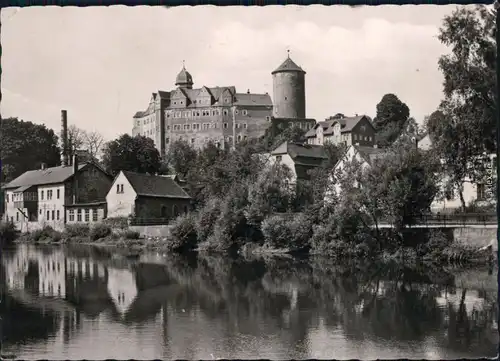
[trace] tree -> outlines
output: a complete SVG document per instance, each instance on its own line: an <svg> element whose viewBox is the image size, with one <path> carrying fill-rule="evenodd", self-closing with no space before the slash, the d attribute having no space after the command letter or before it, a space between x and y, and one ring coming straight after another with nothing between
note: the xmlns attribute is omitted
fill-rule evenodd
<svg viewBox="0 0 500 361"><path fill-rule="evenodd" d="M385 94L377 105L377 114L373 121L373 124L376 130L376 136L377 144L381 147L386 147L391 145L400 135L409 117L410 112L408 106L404 103L394 94Z"/></svg>
<svg viewBox="0 0 500 361"><path fill-rule="evenodd" d="M0 152L2 164L2 181L10 181L29 170L38 169L43 162L48 166L57 166L60 162L60 151L58 147L58 139L55 133L44 125L36 124L30 122L20 121L16 118L1 119L1 125Z"/></svg>
<svg viewBox="0 0 500 361"><path fill-rule="evenodd" d="M91 158L97 158L100 156L105 142L103 136L99 133L95 131L89 132L83 129L79 128L74 125L68 126L68 139L71 139L71 148L70 150L73 154L75 150L86 150Z"/></svg>
<svg viewBox="0 0 500 361"><path fill-rule="evenodd" d="M304 143L306 140L305 135L305 131L299 127L294 125L285 128L279 132L275 130L269 130L266 134L262 139L260 143L260 150L267 151L271 151L273 150L286 141L289 142L300 143Z"/></svg>
<svg viewBox="0 0 500 361"><path fill-rule="evenodd" d="M371 161L371 166L364 169L355 161L347 166L337 178L341 185L342 193L338 196L340 204L348 204L366 214L376 227L382 221L386 221L393 225L394 229L398 232L407 225L413 224L422 214L427 212L437 192L437 181L438 176L436 159L425 154L411 145L405 144L388 149L384 157Z"/></svg>
<svg viewBox="0 0 500 361"><path fill-rule="evenodd" d="M125 170L142 173L156 174L159 170L161 165L159 152L156 148L152 139L142 136L138 136L132 137L127 134L125 134L105 145L103 153L103 162L105 167L111 174L116 175L119 171Z"/></svg>
<svg viewBox="0 0 500 361"><path fill-rule="evenodd" d="M484 6L478 6L474 9L458 9L444 19L439 38L441 42L451 48L451 54L443 55L439 61L439 66L444 76L444 88L445 98L440 105L439 109L430 116L426 125L433 144L433 148L442 160L445 177L443 185L447 193L457 192L461 201L462 208L465 212L466 206L463 194L463 185L466 180L477 183L483 183L488 176L487 171L485 153L494 152L496 148L495 133L495 111L496 107L495 86L496 45L495 38L495 13Z"/></svg>
<svg viewBox="0 0 500 361"><path fill-rule="evenodd" d="M196 161L197 155L197 151L190 145L186 141L182 140L176 140L171 144L165 157L165 163L170 172L173 173L178 174L181 178L185 178L190 169L191 169Z"/></svg>
<svg viewBox="0 0 500 361"><path fill-rule="evenodd" d="M443 25L440 30L439 39L443 44L451 48L451 54L443 55L439 60L439 67L444 76L444 87L445 99L440 109L453 109L454 123L467 123L467 140L472 144L476 144L478 153L483 151L492 152L496 149L495 133L496 129L495 121L496 99L495 93L496 75L496 42L495 38L496 28L495 24L496 12L483 5L472 8L459 8L450 15L444 18Z"/></svg>

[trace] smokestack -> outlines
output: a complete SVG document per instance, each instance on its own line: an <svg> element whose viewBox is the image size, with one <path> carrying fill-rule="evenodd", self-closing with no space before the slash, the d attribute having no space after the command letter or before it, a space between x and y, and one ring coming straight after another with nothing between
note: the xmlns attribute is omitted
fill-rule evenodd
<svg viewBox="0 0 500 361"><path fill-rule="evenodd" d="M67 111L65 110L61 110L61 129L62 151L62 165L67 167L68 163L68 132L67 115Z"/></svg>
<svg viewBox="0 0 500 361"><path fill-rule="evenodd" d="M77 174L78 168L78 157L76 153L72 156L73 177L74 186L73 193L73 204L77 203L79 199L79 192L78 185L79 187Z"/></svg>

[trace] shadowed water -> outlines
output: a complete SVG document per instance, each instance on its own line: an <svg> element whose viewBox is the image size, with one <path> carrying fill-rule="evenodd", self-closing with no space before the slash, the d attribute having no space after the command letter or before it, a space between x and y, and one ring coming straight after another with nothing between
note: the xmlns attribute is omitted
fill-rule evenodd
<svg viewBox="0 0 500 361"><path fill-rule="evenodd" d="M148 255L132 260L91 248L31 247L23 246L3 251L0 271L3 354L11 354L23 359L181 359L246 358L293 359L325 358L346 359L409 358L444 359L494 357L498 351L497 270L452 271L446 270L419 272L399 267L337 265L328 259L316 258L297 260L288 258L249 260L214 257L192 257Z"/></svg>

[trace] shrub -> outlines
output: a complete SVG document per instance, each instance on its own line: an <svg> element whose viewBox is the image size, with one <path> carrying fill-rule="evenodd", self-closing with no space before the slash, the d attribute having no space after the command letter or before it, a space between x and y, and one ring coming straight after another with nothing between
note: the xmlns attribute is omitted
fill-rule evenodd
<svg viewBox="0 0 500 361"><path fill-rule="evenodd" d="M173 251L186 251L193 250L197 246L198 242L197 234L196 229L196 220L193 214L189 213L178 217L172 222L170 231L170 235L168 243L166 244L167 248Z"/></svg>
<svg viewBox="0 0 500 361"><path fill-rule="evenodd" d="M110 235L111 235L112 231L110 226L102 223L99 223L94 225L94 226L90 228L89 236L91 240L95 241L106 237Z"/></svg>
<svg viewBox="0 0 500 361"><path fill-rule="evenodd" d="M127 230L123 233L124 238L129 239L139 239L140 237L140 233L136 231L130 230L131 229Z"/></svg>
<svg viewBox="0 0 500 361"><path fill-rule="evenodd" d="M88 224L67 224L65 228L65 232L68 237L88 237L90 233L90 228Z"/></svg>
<svg viewBox="0 0 500 361"><path fill-rule="evenodd" d="M18 231L14 223L10 222L3 222L1 223L0 224L0 246L8 245L12 244L15 239L17 238L18 232Z"/></svg>
<svg viewBox="0 0 500 361"><path fill-rule="evenodd" d="M312 236L312 225L308 222L308 218L303 214L295 215L276 215L265 219L262 224L262 233L263 233L266 245L267 245L273 248L283 248L288 249L291 251L301 250L309 246L310 237Z"/></svg>
<svg viewBox="0 0 500 361"><path fill-rule="evenodd" d="M46 226L41 229L36 230L28 234L28 240L35 242L38 242L43 240L47 240L60 241L62 238L62 234L51 227L50 226Z"/></svg>

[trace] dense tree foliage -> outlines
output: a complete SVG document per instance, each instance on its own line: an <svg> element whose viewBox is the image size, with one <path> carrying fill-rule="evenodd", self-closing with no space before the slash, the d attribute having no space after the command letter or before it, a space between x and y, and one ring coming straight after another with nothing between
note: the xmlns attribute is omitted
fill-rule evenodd
<svg viewBox="0 0 500 361"><path fill-rule="evenodd" d="M149 138L141 136L132 137L126 134L106 144L103 151L103 163L105 167L111 174L115 175L121 170L125 170L143 173L155 174L159 172L161 166L160 155L154 144L153 140Z"/></svg>
<svg viewBox="0 0 500 361"><path fill-rule="evenodd" d="M57 166L60 162L60 151L58 147L58 139L55 133L42 124L35 124L31 122L20 121L16 118L1 119L1 127L0 150L2 165L2 181L9 181L19 176L29 170L38 169L43 162L48 166Z"/></svg>
<svg viewBox="0 0 500 361"><path fill-rule="evenodd" d="M391 145L400 135L408 120L410 113L408 106L404 103L394 94L385 94L377 105L376 109L377 111L376 116L373 121L373 124L376 130L376 138L377 144L381 147L386 147Z"/></svg>
<svg viewBox="0 0 500 361"><path fill-rule="evenodd" d="M463 185L466 180L477 183L483 183L488 176L485 153L495 152L495 112L496 108L495 87L495 63L496 59L495 24L495 13L484 6L478 6L474 9L459 8L444 19L439 38L441 42L451 48L451 54L443 55L439 61L439 66L444 76L444 88L445 98L438 109L427 119L426 126L433 143L433 149L441 159L443 164L445 194L458 194L464 211L466 206L463 194Z"/></svg>

